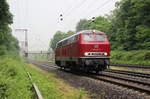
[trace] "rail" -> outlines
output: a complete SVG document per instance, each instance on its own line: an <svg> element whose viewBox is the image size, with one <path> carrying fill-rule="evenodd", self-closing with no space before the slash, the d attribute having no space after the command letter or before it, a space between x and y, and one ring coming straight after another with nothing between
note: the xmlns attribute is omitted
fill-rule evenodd
<svg viewBox="0 0 150 99"><path fill-rule="evenodd" d="M122 70L117 70L109 69L104 72L110 72L115 73L128 75L140 77L146 78L150 78L150 74L146 73L139 72L135 72Z"/></svg>
<svg viewBox="0 0 150 99"><path fill-rule="evenodd" d="M126 64L112 64L114 63L110 64L110 66L121 67L136 68L145 69L150 69L150 65L138 65Z"/></svg>

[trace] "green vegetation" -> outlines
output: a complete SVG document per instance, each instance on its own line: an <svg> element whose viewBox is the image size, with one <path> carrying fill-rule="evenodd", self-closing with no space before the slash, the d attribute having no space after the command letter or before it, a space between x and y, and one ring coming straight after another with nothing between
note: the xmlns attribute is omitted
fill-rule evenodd
<svg viewBox="0 0 150 99"><path fill-rule="evenodd" d="M116 5L117 9L115 9L110 17L112 18L111 21L112 25L110 35L110 39L112 43L112 49L129 50L143 50L145 49L149 50L150 48L150 34L149 36L150 30L150 9L149 4L150 6L150 0L121 0L121 1L116 3Z"/></svg>
<svg viewBox="0 0 150 99"><path fill-rule="evenodd" d="M1 67L0 72L0 99L29 99L33 96L33 92L31 90L31 85L29 80L27 76L25 71L24 70L23 66L24 66L26 65L22 62L19 61L22 61L18 58L14 59L14 56L12 60L12 55L11 57L4 55L6 56L0 57L0 69Z"/></svg>
<svg viewBox="0 0 150 99"><path fill-rule="evenodd" d="M11 29L9 27L10 24L12 24L12 15L9 11L9 7L6 1L7 0L1 0L0 3L0 55L3 55L10 51L12 51L17 52L19 48L18 43L18 41L13 37L11 33Z"/></svg>
<svg viewBox="0 0 150 99"><path fill-rule="evenodd" d="M126 64L135 64L146 65L150 65L150 51L148 50L140 50L136 51L137 50L133 51L112 51L111 54L111 63Z"/></svg>
<svg viewBox="0 0 150 99"><path fill-rule="evenodd" d="M85 91L83 89L77 90L65 84L62 79L57 78L57 75L52 73L48 73L32 65L29 66L31 67L27 67L27 72L28 70L31 74L34 82L36 83L40 90L44 98L45 99L87 99L87 95Z"/></svg>
<svg viewBox="0 0 150 99"><path fill-rule="evenodd" d="M100 16L95 18L94 17L94 21L93 19L88 20L84 19L81 19L78 23L76 27L76 32L87 29L94 29L102 31L107 33L111 30L109 30L111 26L111 23L107 18Z"/></svg>
<svg viewBox="0 0 150 99"><path fill-rule="evenodd" d="M35 97L35 95L32 88L31 82L27 75L26 71L30 72L31 76L32 74L32 79L34 83L38 86L44 98L45 99L87 99L87 95L86 95L85 91L75 89L67 85L60 79L54 74L45 72L38 68L32 65L29 65L21 60L19 57L11 55L0 56L0 95L0 99L34 99Z"/></svg>

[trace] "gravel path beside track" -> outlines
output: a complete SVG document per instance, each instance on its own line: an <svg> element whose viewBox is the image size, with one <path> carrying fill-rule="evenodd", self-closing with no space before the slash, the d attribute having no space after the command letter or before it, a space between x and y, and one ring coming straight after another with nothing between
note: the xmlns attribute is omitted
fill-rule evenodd
<svg viewBox="0 0 150 99"><path fill-rule="evenodd" d="M102 81L90 78L83 75L77 75L67 72L63 71L59 69L55 66L54 65L53 63L45 62L40 62L30 61L30 63L32 63L44 70L50 72L55 73L62 79L67 83L74 87L79 88L83 88L91 94L96 94L90 97L93 99L150 99L150 96L144 93L143 94L139 92L137 92L131 89L126 88L116 85ZM123 75L127 77L129 75ZM150 80L145 80L148 81ZM118 75L120 75L119 73Z"/></svg>

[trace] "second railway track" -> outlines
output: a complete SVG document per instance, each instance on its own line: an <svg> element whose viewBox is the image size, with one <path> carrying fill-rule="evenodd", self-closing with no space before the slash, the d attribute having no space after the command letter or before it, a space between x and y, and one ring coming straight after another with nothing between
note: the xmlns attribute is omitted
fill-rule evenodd
<svg viewBox="0 0 150 99"><path fill-rule="evenodd" d="M150 69L150 65L137 65L125 64L110 64L110 66L120 67L133 68L146 69Z"/></svg>
<svg viewBox="0 0 150 99"><path fill-rule="evenodd" d="M124 76L123 74L122 76L117 74L107 73L103 72L105 73L101 73L100 75L89 76L95 79L101 80L107 82L117 85L118 85L132 89L136 90L137 91L143 92L149 94L150 94L150 84L149 82L150 80L147 80L136 77Z"/></svg>
<svg viewBox="0 0 150 99"><path fill-rule="evenodd" d="M107 72L115 73L128 75L134 76L146 78L150 78L150 74L147 73L135 72L130 71L118 70L109 69L104 72Z"/></svg>

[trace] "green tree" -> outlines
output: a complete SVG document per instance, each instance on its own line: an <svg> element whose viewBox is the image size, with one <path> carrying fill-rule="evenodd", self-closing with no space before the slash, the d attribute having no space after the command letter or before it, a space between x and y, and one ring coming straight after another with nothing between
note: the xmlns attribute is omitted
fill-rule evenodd
<svg viewBox="0 0 150 99"><path fill-rule="evenodd" d="M150 9L149 4L150 6L150 0L123 0L117 3L116 4L117 10L116 8L113 12L113 17L111 20L112 25L111 30L111 34L110 36L112 43L113 46L111 46L115 49L131 50L144 49L150 49L149 45L150 43L149 35L150 21Z"/></svg>
<svg viewBox="0 0 150 99"><path fill-rule="evenodd" d="M88 21L90 21L91 22L89 27L90 29L94 29L99 30L106 33L109 33L111 25L111 23L107 18L101 16L97 17L96 17L92 23L92 19Z"/></svg>
<svg viewBox="0 0 150 99"><path fill-rule="evenodd" d="M75 33L73 31L69 31L66 33L59 31L57 31L53 37L50 42L50 47L54 50L56 46L56 43L61 40Z"/></svg>
<svg viewBox="0 0 150 99"><path fill-rule="evenodd" d="M111 26L111 22L106 18L101 16L97 17L93 20L93 19L88 20L84 19L83 19L78 22L76 27L76 31L78 31L90 29L96 29L101 31L104 32L108 33L110 30L109 30Z"/></svg>
<svg viewBox="0 0 150 99"><path fill-rule="evenodd" d="M90 25L89 21L85 19L82 19L77 23L76 28L76 32L78 32L82 30L89 29L89 25Z"/></svg>
<svg viewBox="0 0 150 99"><path fill-rule="evenodd" d="M62 39L63 39L63 32L59 31L57 31L51 40L50 45L53 50L55 49L56 45L56 43Z"/></svg>
<svg viewBox="0 0 150 99"><path fill-rule="evenodd" d="M19 46L18 48L18 41L12 36L10 27L9 26L11 23L12 25L12 15L9 11L9 6L6 1L7 0L0 0L0 48L1 52L11 51L14 50L18 50ZM6 51L1 51L4 50Z"/></svg>

